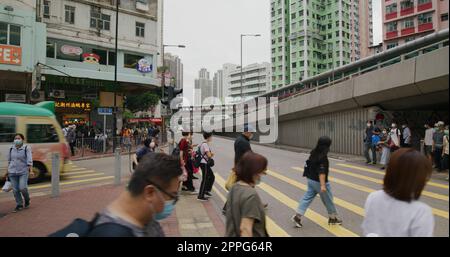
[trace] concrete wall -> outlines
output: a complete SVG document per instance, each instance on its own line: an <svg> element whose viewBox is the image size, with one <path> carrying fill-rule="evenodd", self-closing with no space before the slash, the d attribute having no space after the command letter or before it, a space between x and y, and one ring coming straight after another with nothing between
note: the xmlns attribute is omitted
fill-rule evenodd
<svg viewBox="0 0 450 257"><path fill-rule="evenodd" d="M302 119L279 122L279 144L305 148L314 148L320 136L329 136L333 141L331 151L340 153L360 155L363 151L363 135L366 122L369 116L369 110L360 108L353 110L333 113Z"/></svg>

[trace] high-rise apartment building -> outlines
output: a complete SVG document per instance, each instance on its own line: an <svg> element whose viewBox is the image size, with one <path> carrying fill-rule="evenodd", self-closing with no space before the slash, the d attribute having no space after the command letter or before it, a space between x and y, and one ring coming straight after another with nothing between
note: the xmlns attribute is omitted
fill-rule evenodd
<svg viewBox="0 0 450 257"><path fill-rule="evenodd" d="M449 0L382 0L382 6L383 32L383 42L384 49L389 49L426 35L449 27L448 20Z"/></svg>
<svg viewBox="0 0 450 257"><path fill-rule="evenodd" d="M213 95L213 82L210 78L210 74L206 68L202 68L199 72L199 78L195 80L194 103L194 105L201 105L204 101L206 98L214 96Z"/></svg>
<svg viewBox="0 0 450 257"><path fill-rule="evenodd" d="M183 64L178 56L170 54L171 53L165 53L165 63L168 68L169 78L169 80L165 82L167 83L165 84L174 85L178 89L182 89L183 87Z"/></svg>
<svg viewBox="0 0 450 257"><path fill-rule="evenodd" d="M272 90L313 76L349 63L357 60L368 55L368 49L373 40L372 19L372 0L271 0L272 66Z"/></svg>

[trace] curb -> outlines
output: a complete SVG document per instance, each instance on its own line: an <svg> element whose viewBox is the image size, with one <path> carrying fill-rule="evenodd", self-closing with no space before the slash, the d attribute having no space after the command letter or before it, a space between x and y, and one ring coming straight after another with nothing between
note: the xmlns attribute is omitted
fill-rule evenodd
<svg viewBox="0 0 450 257"><path fill-rule="evenodd" d="M109 154L106 154L90 156L77 158L71 158L70 161L78 161L87 160L103 158L109 157L113 157L116 155L113 153ZM130 151L132 152L122 153L121 152L121 156L132 154L136 153L136 151Z"/></svg>

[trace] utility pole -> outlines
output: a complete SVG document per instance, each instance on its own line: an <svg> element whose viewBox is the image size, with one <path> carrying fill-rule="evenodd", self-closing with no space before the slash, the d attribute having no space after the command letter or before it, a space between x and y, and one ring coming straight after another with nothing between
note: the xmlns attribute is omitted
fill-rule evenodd
<svg viewBox="0 0 450 257"><path fill-rule="evenodd" d="M116 0L116 9L115 40L115 60L114 81L115 86L114 91L114 98L113 119L113 134L112 132L113 138L113 151L116 151L116 139L117 133L116 135L117 129L117 113L118 111L116 97L117 99L116 93L119 86L117 78L118 64L118 32L119 16L119 8L120 0Z"/></svg>

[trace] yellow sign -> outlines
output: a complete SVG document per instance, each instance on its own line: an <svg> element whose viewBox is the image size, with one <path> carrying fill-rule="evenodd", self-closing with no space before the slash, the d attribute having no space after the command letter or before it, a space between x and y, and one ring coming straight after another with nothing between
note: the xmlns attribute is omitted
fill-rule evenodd
<svg viewBox="0 0 450 257"><path fill-rule="evenodd" d="M55 107L58 108L73 109L87 111L91 111L92 107L91 103L85 102L70 102L60 101L56 101L55 103Z"/></svg>

